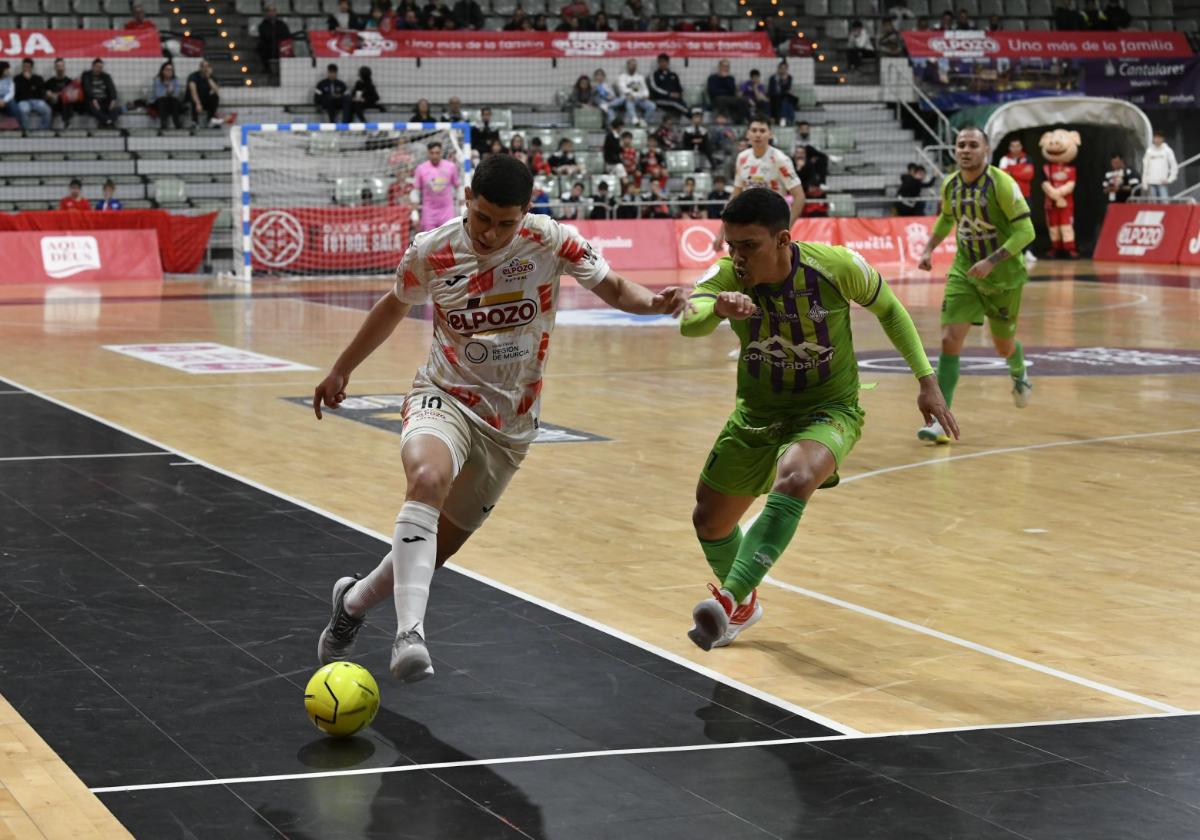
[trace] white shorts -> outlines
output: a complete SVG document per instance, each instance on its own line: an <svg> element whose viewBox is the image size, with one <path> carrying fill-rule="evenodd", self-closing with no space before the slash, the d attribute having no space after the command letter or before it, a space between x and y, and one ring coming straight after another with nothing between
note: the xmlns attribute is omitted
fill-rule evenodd
<svg viewBox="0 0 1200 840"><path fill-rule="evenodd" d="M441 511L451 523L466 531L476 531L487 518L527 454L528 447L510 447L496 441L482 432L465 414L466 410L452 397L435 386L413 389L408 393L403 407L404 423L401 446L416 435L431 435L443 441L450 450L453 463L454 479Z"/></svg>

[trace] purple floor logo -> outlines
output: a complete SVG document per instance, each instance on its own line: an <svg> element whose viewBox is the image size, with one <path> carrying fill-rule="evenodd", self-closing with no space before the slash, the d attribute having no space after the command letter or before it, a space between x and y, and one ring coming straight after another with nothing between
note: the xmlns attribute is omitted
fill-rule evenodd
<svg viewBox="0 0 1200 840"><path fill-rule="evenodd" d="M1117 348L1096 346L1074 348L1026 347L1024 355L1032 376L1143 375L1200 373L1200 351L1144 348ZM961 356L960 370L962 374L983 375L1009 375L1007 363L992 351L972 348ZM889 349L856 353L860 371L910 373L906 362ZM936 351L928 350L930 361L936 365Z"/></svg>

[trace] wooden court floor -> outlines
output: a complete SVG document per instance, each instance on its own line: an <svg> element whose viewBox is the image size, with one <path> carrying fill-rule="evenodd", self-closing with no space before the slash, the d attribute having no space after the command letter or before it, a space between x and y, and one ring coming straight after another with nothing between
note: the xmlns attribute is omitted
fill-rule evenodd
<svg viewBox="0 0 1200 840"><path fill-rule="evenodd" d="M973 332L954 406L964 438L948 448L919 443L914 381L889 361L887 340L868 312L855 314L855 347L864 358L865 435L842 469L843 484L811 502L795 539L760 591L766 617L734 645L705 655L686 640L691 606L705 595L708 570L690 529L695 477L734 397L733 335L686 341L670 326L609 316L574 289L553 338L542 420L604 439L537 445L488 523L454 560L456 565L720 673L853 732L873 734L1200 710L1200 627L1195 620L1200 575L1200 274L1080 263L1040 264L1025 293L1020 328L1036 389L1031 407L1016 410L980 331ZM394 411L380 398L377 410L316 420L302 404L386 283L266 285L253 293L214 284L168 283L166 290L99 296L87 289L7 289L0 307L0 377L170 448L376 532L389 533L404 492ZM56 768L28 783L49 750L1 703L0 834L22 837L21 811L42 827L58 801L73 802L102 836L111 836L83 787ZM211 341L311 366L313 371L192 375L114 352L105 345ZM413 319L354 375L351 396L401 395L428 351L430 322ZM930 348L936 348L941 285L916 278L894 282ZM677 279L646 273L638 279L660 285ZM313 614L313 639L325 616Z"/></svg>

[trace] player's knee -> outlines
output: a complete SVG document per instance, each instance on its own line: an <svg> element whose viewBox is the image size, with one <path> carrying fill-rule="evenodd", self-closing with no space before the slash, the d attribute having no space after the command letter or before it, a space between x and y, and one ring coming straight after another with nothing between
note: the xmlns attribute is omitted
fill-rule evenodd
<svg viewBox="0 0 1200 840"><path fill-rule="evenodd" d="M795 467L779 473L771 491L807 501L820 485L821 479L810 469L806 467Z"/></svg>
<svg viewBox="0 0 1200 840"><path fill-rule="evenodd" d="M1015 352L1015 340L1010 337L1005 337L993 336L993 340L994 346L998 354L1002 357L1007 358Z"/></svg>
<svg viewBox="0 0 1200 840"><path fill-rule="evenodd" d="M693 508L692 520L696 535L699 539L707 541L716 541L728 536L733 526L726 527L725 523L719 522L712 512L700 502Z"/></svg>
<svg viewBox="0 0 1200 840"><path fill-rule="evenodd" d="M406 494L408 499L439 506L447 495L451 481L451 475L436 465L420 464L408 470L406 474L408 485Z"/></svg>

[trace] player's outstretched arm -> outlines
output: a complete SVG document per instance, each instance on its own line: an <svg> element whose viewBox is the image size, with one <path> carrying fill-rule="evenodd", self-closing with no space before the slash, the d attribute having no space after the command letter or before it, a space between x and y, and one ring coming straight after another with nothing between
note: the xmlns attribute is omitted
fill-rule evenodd
<svg viewBox="0 0 1200 840"><path fill-rule="evenodd" d="M345 390L352 372L389 337L411 308L410 304L400 301L393 292L389 291L375 304L352 340L340 355L327 375L314 391L313 408L318 420L322 418L322 406L333 409L337 409L346 396Z"/></svg>
<svg viewBox="0 0 1200 840"><path fill-rule="evenodd" d="M681 287L667 287L656 293L610 270L603 281L592 288L593 292L611 307L633 314L667 314L677 318L687 305L687 292Z"/></svg>
<svg viewBox="0 0 1200 840"><path fill-rule="evenodd" d="M932 255L937 247L953 230L955 221L948 201L943 194L941 209L917 266L922 270L928 271L932 270Z"/></svg>

